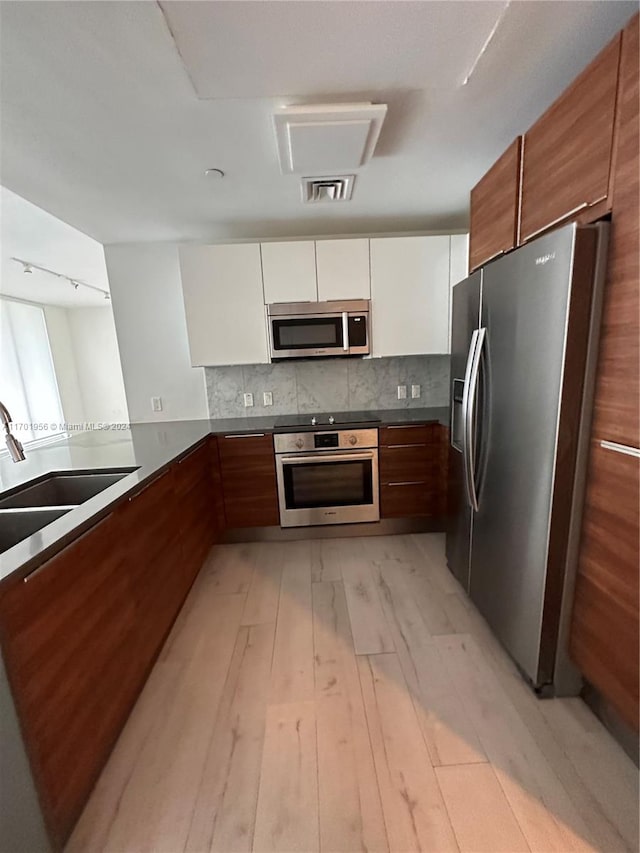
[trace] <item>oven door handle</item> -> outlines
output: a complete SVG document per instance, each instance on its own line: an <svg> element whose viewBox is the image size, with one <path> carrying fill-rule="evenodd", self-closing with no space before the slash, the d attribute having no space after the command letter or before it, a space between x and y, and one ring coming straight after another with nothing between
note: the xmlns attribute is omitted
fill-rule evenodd
<svg viewBox="0 0 640 853"><path fill-rule="evenodd" d="M280 456L280 460L283 465L289 465L299 463L312 463L333 462L356 461L366 461L374 459L374 452L364 453L341 453L337 453L302 456Z"/></svg>

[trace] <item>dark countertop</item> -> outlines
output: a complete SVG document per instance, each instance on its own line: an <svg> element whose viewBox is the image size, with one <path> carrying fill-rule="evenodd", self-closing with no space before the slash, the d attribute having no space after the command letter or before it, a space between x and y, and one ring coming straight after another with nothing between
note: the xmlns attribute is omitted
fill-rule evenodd
<svg viewBox="0 0 640 853"><path fill-rule="evenodd" d="M0 458L0 496L21 484L55 471L88 471L136 467L135 471L0 555L0 582L10 576L22 577L67 545L112 510L114 506L196 445L210 434L269 433L276 431L275 422L280 416L257 417L134 424L127 428L85 432L29 450L25 462L13 463L6 457ZM378 426L412 423L437 422L448 425L449 410L445 407L434 408L386 410L372 412L379 420Z"/></svg>

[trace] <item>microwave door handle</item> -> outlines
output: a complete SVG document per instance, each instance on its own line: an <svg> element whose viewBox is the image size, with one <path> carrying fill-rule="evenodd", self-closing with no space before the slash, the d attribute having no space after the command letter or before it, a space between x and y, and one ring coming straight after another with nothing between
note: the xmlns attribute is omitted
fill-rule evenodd
<svg viewBox="0 0 640 853"><path fill-rule="evenodd" d="M345 352L349 351L349 340L348 317L348 312L342 312L342 321L343 343L343 349Z"/></svg>

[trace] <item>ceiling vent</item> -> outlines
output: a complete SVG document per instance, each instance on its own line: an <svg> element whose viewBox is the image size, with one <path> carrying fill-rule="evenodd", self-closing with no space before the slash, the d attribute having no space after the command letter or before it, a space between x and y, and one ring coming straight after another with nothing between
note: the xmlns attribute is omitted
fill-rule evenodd
<svg viewBox="0 0 640 853"><path fill-rule="evenodd" d="M276 134L281 171L285 174L308 174L356 169L367 163L373 154L387 110L387 105L366 103L328 104L283 107L277 110L273 117Z"/></svg>
<svg viewBox="0 0 640 853"><path fill-rule="evenodd" d="M346 201L351 200L355 178L354 174L345 176L313 177L303 178L301 182L302 196L302 202L307 203L330 202Z"/></svg>

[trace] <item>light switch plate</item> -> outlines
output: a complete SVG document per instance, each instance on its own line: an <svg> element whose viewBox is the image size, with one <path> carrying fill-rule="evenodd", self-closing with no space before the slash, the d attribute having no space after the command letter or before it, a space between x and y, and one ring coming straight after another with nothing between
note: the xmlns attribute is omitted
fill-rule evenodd
<svg viewBox="0 0 640 853"><path fill-rule="evenodd" d="M263 394L263 404L265 407L272 406L273 404L273 395L271 391L265 391Z"/></svg>
<svg viewBox="0 0 640 853"><path fill-rule="evenodd" d="M244 406L247 407L253 407L254 405L253 393L244 393Z"/></svg>
<svg viewBox="0 0 640 853"><path fill-rule="evenodd" d="M407 386L405 385L398 385L397 388L397 398L400 399L406 399L407 395Z"/></svg>
<svg viewBox="0 0 640 853"><path fill-rule="evenodd" d="M420 398L421 394L421 386L417 384L412 384L411 389L411 395L412 399L415 399Z"/></svg>
<svg viewBox="0 0 640 853"><path fill-rule="evenodd" d="M151 407L153 412L161 412L163 409L162 398L158 396L156 397L151 397Z"/></svg>

